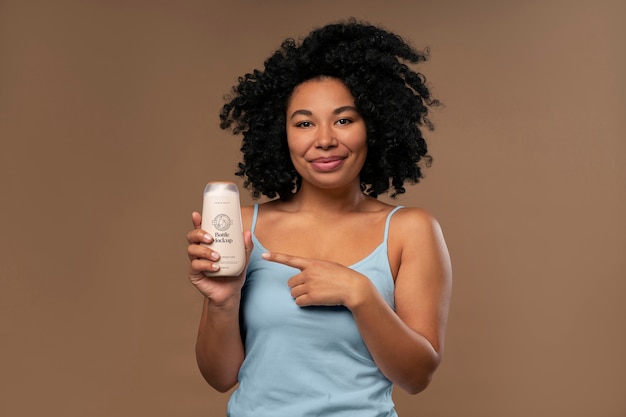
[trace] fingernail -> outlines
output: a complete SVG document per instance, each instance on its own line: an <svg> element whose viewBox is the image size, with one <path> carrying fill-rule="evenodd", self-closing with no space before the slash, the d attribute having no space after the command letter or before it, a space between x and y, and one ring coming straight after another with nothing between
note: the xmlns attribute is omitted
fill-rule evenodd
<svg viewBox="0 0 626 417"><path fill-rule="evenodd" d="M263 259L268 259L270 258L270 254L267 252L264 253L262 253L261 256Z"/></svg>
<svg viewBox="0 0 626 417"><path fill-rule="evenodd" d="M210 269L213 271L218 271L219 269L219 265L217 264L212 264Z"/></svg>
<svg viewBox="0 0 626 417"><path fill-rule="evenodd" d="M211 260L215 261L219 260L220 256L217 252L211 252L210 257Z"/></svg>
<svg viewBox="0 0 626 417"><path fill-rule="evenodd" d="M203 236L203 240L208 243L212 242L213 239L211 235L210 234L206 234Z"/></svg>

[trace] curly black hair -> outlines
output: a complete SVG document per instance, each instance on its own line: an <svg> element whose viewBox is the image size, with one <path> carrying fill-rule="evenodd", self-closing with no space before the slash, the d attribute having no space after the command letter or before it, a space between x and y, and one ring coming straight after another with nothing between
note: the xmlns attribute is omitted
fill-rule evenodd
<svg viewBox="0 0 626 417"><path fill-rule="evenodd" d="M242 147L243 159L236 174L244 178L244 186L251 190L254 199L264 195L271 198L289 199L297 190L302 180L291 162L287 144L286 127L286 107L296 86L308 80L325 77L337 78L347 86L355 99L355 105L365 121L367 134L368 156L360 174L361 185L364 193L373 197L388 192L391 184L393 188L391 198L405 192L404 183L418 183L421 178L423 165L429 166L432 160L420 128L425 126L432 131L433 127L427 116L429 107L439 103L431 97L424 75L410 69L405 63L417 64L427 59L428 50L421 52L414 49L399 36L379 27L351 19L345 22L330 24L314 30L298 44L293 38L286 39L278 50L264 62L264 71L256 70L239 78L220 113L220 128L243 134Z"/></svg>

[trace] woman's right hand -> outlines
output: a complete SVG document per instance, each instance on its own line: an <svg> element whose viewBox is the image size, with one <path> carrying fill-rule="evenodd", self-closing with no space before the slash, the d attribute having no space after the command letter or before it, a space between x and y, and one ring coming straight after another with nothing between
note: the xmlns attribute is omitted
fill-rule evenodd
<svg viewBox="0 0 626 417"><path fill-rule="evenodd" d="M245 279L245 273L253 245L251 238L251 234L248 230L244 234L244 242L246 250L246 267L239 276L214 276L210 277L205 275L204 271L209 272L219 270L219 253L215 252L210 246L213 241L213 237L209 234L200 228L202 220L200 213L192 212L192 220L194 229L187 233L187 238L188 244L187 251L190 262L189 274L189 278L191 282L203 295L209 299L210 304L217 306L223 306L228 305L229 301L234 301L238 304L241 289Z"/></svg>

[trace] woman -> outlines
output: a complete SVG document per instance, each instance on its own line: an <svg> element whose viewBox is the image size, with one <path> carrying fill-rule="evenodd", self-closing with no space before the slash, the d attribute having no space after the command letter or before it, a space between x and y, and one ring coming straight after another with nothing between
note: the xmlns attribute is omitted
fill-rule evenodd
<svg viewBox="0 0 626 417"><path fill-rule="evenodd" d="M242 209L248 260L246 272L237 277L208 278L202 271L219 270L219 254L210 249L213 238L200 228L201 214L192 213L194 229L188 233L189 279L205 297L196 346L198 365L207 382L222 393L239 384L229 400L229 416L396 416L390 392L394 383L411 394L424 390L441 361L451 286L451 267L447 250L438 222L424 209L396 207L375 199L392 188L392 196L405 192L404 183L417 183L422 176L421 165L430 161L420 127L431 127L426 116L432 100L424 78L402 62L417 63L426 59L399 37L383 29L353 20L316 29L299 44L289 38L265 63L264 70L242 76L220 115L222 127L243 134L243 159L238 172L255 198L264 195L274 200Z"/></svg>

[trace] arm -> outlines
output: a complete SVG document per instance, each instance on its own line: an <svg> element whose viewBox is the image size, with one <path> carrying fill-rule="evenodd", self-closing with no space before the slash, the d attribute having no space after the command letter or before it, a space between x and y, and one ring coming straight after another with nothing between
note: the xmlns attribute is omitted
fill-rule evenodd
<svg viewBox="0 0 626 417"><path fill-rule="evenodd" d="M198 332L196 344L196 358L201 373L207 382L218 391L225 392L234 386L237 382L237 375L244 358L244 348L240 333L239 320L239 308L241 292L241 288L245 279L245 270L239 277L207 277L202 272L211 270L213 263L219 259L219 255L214 253L210 248L199 244L212 242L212 238L200 229L201 219L199 213L193 213L192 218L195 228L186 236L189 243L188 252L190 262L189 279L205 297ZM252 248L251 235L249 231L244 234L246 250L248 257Z"/></svg>
<svg viewBox="0 0 626 417"><path fill-rule="evenodd" d="M452 276L449 256L441 230L436 220L424 211L416 209L404 209L397 213L391 221L396 227L390 230L389 252L392 263L399 264L395 284L395 294L396 312L391 309L368 280L360 280L353 297L348 302L363 338L379 368L393 382L413 395L425 389L441 361L451 288Z"/></svg>
<svg viewBox="0 0 626 417"><path fill-rule="evenodd" d="M239 329L239 307L238 300L234 300L230 306L226 307L214 305L209 299L205 299L199 326L195 350L198 367L205 380L214 388L220 392L225 392L236 385L238 372L244 358L244 350Z"/></svg>

